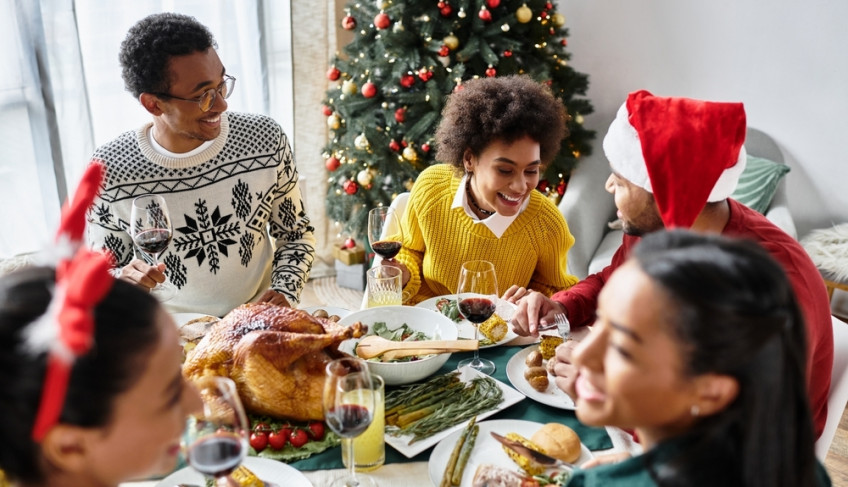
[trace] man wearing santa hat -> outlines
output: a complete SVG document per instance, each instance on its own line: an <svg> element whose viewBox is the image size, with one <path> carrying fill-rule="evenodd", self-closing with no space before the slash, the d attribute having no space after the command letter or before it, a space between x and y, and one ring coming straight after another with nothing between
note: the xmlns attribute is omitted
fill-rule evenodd
<svg viewBox="0 0 848 487"><path fill-rule="evenodd" d="M746 132L746 117L742 103L721 103L682 98L657 97L644 90L630 94L611 124L602 146L613 170L606 183L606 190L613 194L625 235L609 266L575 285L548 298L537 291L521 296L522 290L510 289L504 297L518 302L518 310L512 320L514 330L521 335L535 335L539 326L552 322L555 313L566 313L573 327L590 324L594 319L598 293L614 270L625 261L641 235L666 228L688 228L694 231L751 239L763 246L783 267L791 281L804 315L808 330L807 377L816 435L820 436L825 424L833 358L833 341L830 308L825 287L818 271L799 243L757 212L730 198L745 166L746 154L743 145ZM566 391L571 388L570 343L557 350L557 384Z"/></svg>

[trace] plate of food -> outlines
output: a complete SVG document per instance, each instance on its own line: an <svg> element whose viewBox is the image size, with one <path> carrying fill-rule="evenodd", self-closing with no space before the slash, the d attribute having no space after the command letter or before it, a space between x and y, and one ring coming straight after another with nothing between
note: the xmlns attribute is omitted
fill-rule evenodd
<svg viewBox="0 0 848 487"><path fill-rule="evenodd" d="M468 486L473 485L475 475L489 474L490 481L495 481L498 476L518 478L531 476L529 472L524 471L499 442L492 437L492 432L514 440L517 435L544 449L546 454L579 465L593 458L591 451L581 443L576 433L566 426L558 423L545 424L522 420L501 420L477 421L479 428L466 462L460 473L461 479L459 485ZM454 449L467 423L440 441L432 451L428 464L428 474L433 485L441 485ZM534 471L552 478L563 472L566 472L560 479L567 476L567 470L561 467L546 469L537 467ZM490 485L508 485L494 483Z"/></svg>
<svg viewBox="0 0 848 487"><path fill-rule="evenodd" d="M332 321L338 321L342 318L346 317L351 311L343 308L332 306L308 306L310 307L299 308L314 316L328 319Z"/></svg>
<svg viewBox="0 0 848 487"><path fill-rule="evenodd" d="M312 487L311 482L298 470L282 462L258 457L249 456L244 459L243 465L262 481L267 484L272 483L288 487ZM163 479L154 487L171 487L182 484L199 486L206 485L206 478L191 467L187 467L174 472Z"/></svg>
<svg viewBox="0 0 848 487"><path fill-rule="evenodd" d="M178 327L180 332L180 338L183 343L190 342L196 342L206 334L211 326L218 322L219 318L214 316L198 313L172 313L171 315Z"/></svg>
<svg viewBox="0 0 848 487"><path fill-rule="evenodd" d="M392 433L393 427L389 425L393 422L392 414L391 401L387 394L387 408L386 412L387 430L385 437L385 442L407 457L411 458L429 448L448 436L464 428L464 422L449 426L421 439L415 440L415 434L399 432L398 436ZM486 379L492 382L500 391L503 399L494 408L482 411L477 414L478 419L486 418L524 399L523 395L506 384L468 367L463 367L457 371L459 380L467 385L476 379ZM440 379L447 377L455 372L441 376L436 376L423 383L409 385L407 391L412 391L412 396L416 395L412 387L418 386L426 390L437 389L442 386L435 383ZM448 401L456 407L461 407L458 401ZM443 409L441 406L435 409Z"/></svg>
<svg viewBox="0 0 848 487"><path fill-rule="evenodd" d="M574 401L555 384L553 376L548 369L548 360L543 359L540 350L540 345L533 345L524 348L513 355L509 360L506 367L506 374L512 386L529 398L543 404L561 409L572 410L576 408Z"/></svg>
<svg viewBox="0 0 848 487"><path fill-rule="evenodd" d="M502 345L518 337L512 330L509 323L516 309L515 305L507 301L499 300L494 316L480 324L480 348L487 348ZM475 339L475 325L471 322L462 318L458 310L457 295L445 295L431 298L416 304L416 306L438 311L447 316L457 324L459 339Z"/></svg>

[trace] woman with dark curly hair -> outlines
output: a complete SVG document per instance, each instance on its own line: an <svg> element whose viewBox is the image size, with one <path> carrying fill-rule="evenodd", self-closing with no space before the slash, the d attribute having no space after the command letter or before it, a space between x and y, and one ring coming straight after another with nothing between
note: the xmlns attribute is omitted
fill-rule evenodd
<svg viewBox="0 0 848 487"><path fill-rule="evenodd" d="M566 272L566 254L574 241L561 214L553 203L535 189L544 168L556 155L567 132L565 108L546 87L524 75L476 79L466 82L447 101L436 135L437 159L442 162L423 171L415 182L402 222L403 248L395 260L383 263L402 267L406 304L414 304L431 297L455 293L461 264L472 259L484 259L494 263L501 292L513 285L532 288L548 295L559 289L571 287L578 279Z"/></svg>
<svg viewBox="0 0 848 487"><path fill-rule="evenodd" d="M587 425L635 428L646 452L624 461L576 471L568 486L699 486L806 487L831 485L826 472L814 457L814 431L805 380L806 328L793 288L782 266L754 241L703 235L680 230L672 232L656 232L643 237L629 260L614 272L599 295L597 315L591 334L579 344L573 360L579 372L575 386L578 420Z"/></svg>

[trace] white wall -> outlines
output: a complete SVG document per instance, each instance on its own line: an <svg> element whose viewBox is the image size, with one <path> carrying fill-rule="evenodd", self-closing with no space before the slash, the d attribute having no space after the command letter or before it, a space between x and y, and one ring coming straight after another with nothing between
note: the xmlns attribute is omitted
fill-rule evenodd
<svg viewBox="0 0 848 487"><path fill-rule="evenodd" d="M599 143L618 108L629 92L644 88L660 96L679 96L726 101L743 101L749 125L770 134L780 146L792 170L787 176L787 196L801 238L811 229L848 221L848 106L848 29L844 28L848 12L848 1L820 0L801 2L790 0L647 0L558 0L558 10L566 16L569 33L568 43L574 69L590 75L589 96L597 112L586 118L586 125L598 131L594 155L583 163L606 163Z"/></svg>

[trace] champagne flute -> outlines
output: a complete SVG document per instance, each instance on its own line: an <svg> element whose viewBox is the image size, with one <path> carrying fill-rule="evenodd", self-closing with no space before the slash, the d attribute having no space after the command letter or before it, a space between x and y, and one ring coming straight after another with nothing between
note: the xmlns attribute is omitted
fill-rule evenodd
<svg viewBox="0 0 848 487"><path fill-rule="evenodd" d="M248 450L248 433L250 426L234 382L229 378L217 376L205 376L194 382L200 394L203 404L203 410L189 415L186 429L183 435L183 444L188 464L203 475L213 478L217 485L228 485L228 476L241 464Z"/></svg>
<svg viewBox="0 0 848 487"><path fill-rule="evenodd" d="M327 426L341 437L352 440L367 429L374 416L376 390L365 362L355 358L341 358L327 364L323 396L323 407ZM346 441L349 470L348 475L333 482L332 487L372 487L377 486L369 476L356 476L354 456L354 441Z"/></svg>
<svg viewBox="0 0 848 487"><path fill-rule="evenodd" d="M392 260L399 252L402 246L402 232L399 215L395 209L390 207L380 206L370 210L368 217L368 235L369 243L372 249L385 260Z"/></svg>
<svg viewBox="0 0 848 487"><path fill-rule="evenodd" d="M134 198L132 206L131 215L130 234L135 245L152 260L154 266L158 266L160 256L167 249L172 237L172 228L167 205L163 197L159 195L148 194ZM165 282L157 284L150 292L162 302L172 299L176 292L175 288L166 278Z"/></svg>
<svg viewBox="0 0 848 487"><path fill-rule="evenodd" d="M458 310L463 317L474 324L475 330L475 339L479 339L479 325L491 317L496 308L498 297L498 291L496 275L494 266L491 262L483 260L474 260L463 263L460 273L457 289ZM492 361L479 357L479 350L475 350L473 358L460 361L458 367L468 366L490 376L495 370L495 365Z"/></svg>

